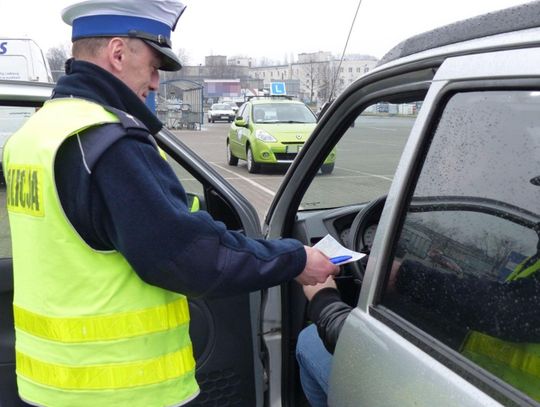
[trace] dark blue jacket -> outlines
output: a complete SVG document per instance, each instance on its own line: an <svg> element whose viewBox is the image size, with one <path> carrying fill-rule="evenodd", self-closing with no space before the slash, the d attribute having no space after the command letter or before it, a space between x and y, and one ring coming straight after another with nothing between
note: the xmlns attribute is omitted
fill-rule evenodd
<svg viewBox="0 0 540 407"><path fill-rule="evenodd" d="M55 164L56 181L61 202L67 216L83 239L93 248L101 250L117 250L124 255L141 279L150 284L191 296L220 296L252 291L276 285L295 277L305 268L306 256L302 243L292 239L266 241L247 238L241 233L227 230L223 223L214 220L204 211L190 213L187 207L185 191L167 162L161 158L149 136L161 130L161 123L137 96L119 80L106 71L90 63L79 61L67 61L66 75L60 78L54 92L54 98L76 96L127 112L137 118L147 127L148 132L127 132L118 138L118 124L93 128L69 139L60 148Z"/></svg>

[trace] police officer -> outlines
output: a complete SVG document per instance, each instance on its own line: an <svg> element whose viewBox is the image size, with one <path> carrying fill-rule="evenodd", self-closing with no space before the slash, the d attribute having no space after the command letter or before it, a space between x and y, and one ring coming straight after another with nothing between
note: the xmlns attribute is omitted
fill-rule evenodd
<svg viewBox="0 0 540 407"><path fill-rule="evenodd" d="M189 213L185 191L166 161L161 158L152 136L163 127L144 102L149 93L158 89L159 69L173 71L182 68L171 48L170 35L186 6L175 0L92 0L64 8L62 19L72 27L73 58L66 63L66 74L57 82L52 98L5 145L4 158L9 190L14 192L8 206L12 235L15 283L14 302L18 387L21 398L35 405L60 406L179 406L196 397L199 391L194 374L195 366L189 334L189 315L186 297L229 295L273 286L294 278L302 284L316 284L339 270L323 254L292 239L268 241L250 239L230 230L203 211Z"/></svg>

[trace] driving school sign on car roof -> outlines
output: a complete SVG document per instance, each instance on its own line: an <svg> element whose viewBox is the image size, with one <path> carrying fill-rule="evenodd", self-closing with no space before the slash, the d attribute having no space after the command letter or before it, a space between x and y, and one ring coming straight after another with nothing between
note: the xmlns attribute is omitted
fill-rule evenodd
<svg viewBox="0 0 540 407"><path fill-rule="evenodd" d="M286 95L286 90L285 83L283 82L272 82L271 85L270 90L270 94L273 95Z"/></svg>

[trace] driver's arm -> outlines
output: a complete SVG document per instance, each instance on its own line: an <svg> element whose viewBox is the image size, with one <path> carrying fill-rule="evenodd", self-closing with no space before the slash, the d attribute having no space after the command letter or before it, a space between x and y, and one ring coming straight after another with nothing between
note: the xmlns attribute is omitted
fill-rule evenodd
<svg viewBox="0 0 540 407"><path fill-rule="evenodd" d="M313 286L304 287L304 291L307 297L310 301L308 305L308 318L315 323L317 327L318 333L326 349L333 354L341 330L344 323L352 308L341 300L339 292L332 277L331 277L324 283Z"/></svg>

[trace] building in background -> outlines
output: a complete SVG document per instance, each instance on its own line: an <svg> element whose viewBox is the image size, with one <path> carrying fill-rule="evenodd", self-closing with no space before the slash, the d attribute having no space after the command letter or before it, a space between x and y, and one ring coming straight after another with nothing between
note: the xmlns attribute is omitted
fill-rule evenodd
<svg viewBox="0 0 540 407"><path fill-rule="evenodd" d="M374 68L378 61L375 57L367 55L346 55L343 61L334 57L328 52L319 51L314 53L299 53L297 62L284 65L277 65L254 67L249 70L249 76L262 81L264 88L269 88L272 82L279 82L291 83L287 87L287 93L297 97L307 103L319 105L325 101L337 96L342 90L360 76Z"/></svg>

